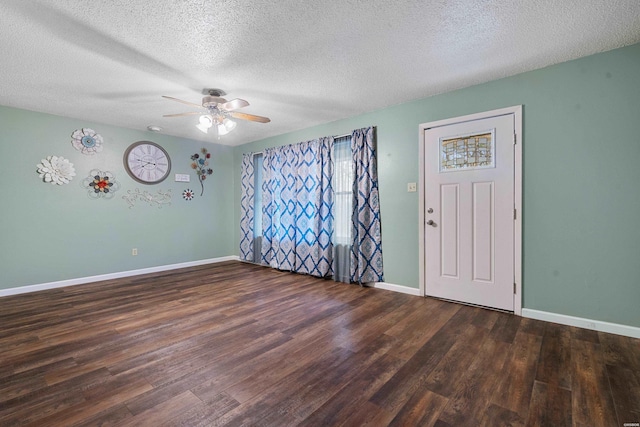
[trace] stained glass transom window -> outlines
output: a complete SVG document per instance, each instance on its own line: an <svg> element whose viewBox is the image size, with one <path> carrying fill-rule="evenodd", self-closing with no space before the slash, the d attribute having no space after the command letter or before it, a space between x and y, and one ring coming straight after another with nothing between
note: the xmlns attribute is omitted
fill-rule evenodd
<svg viewBox="0 0 640 427"><path fill-rule="evenodd" d="M488 132L451 138L440 138L440 171L444 172L495 167L494 132L489 130Z"/></svg>

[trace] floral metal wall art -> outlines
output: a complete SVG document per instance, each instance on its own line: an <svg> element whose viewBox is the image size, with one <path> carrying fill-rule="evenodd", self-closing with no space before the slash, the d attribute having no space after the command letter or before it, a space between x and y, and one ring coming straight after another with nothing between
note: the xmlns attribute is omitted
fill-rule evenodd
<svg viewBox="0 0 640 427"><path fill-rule="evenodd" d="M103 138L92 129L86 128L81 128L83 129L75 130L72 134L72 138L71 143L75 149L80 151L86 155L93 155L103 150Z"/></svg>
<svg viewBox="0 0 640 427"><path fill-rule="evenodd" d="M109 199L113 198L114 194L120 187L119 183L115 181L115 177L110 171L102 171L94 169L89 174L89 176L84 179L82 185L87 189L89 197L94 199L101 198Z"/></svg>
<svg viewBox="0 0 640 427"><path fill-rule="evenodd" d="M183 191L182 195L184 199L188 201L192 200L194 196L194 192L190 189L187 189Z"/></svg>
<svg viewBox="0 0 640 427"><path fill-rule="evenodd" d="M126 195L122 197L129 205L130 209L134 207L137 201L142 201L152 206L154 206L160 209L164 206L171 206L172 190L170 189L166 191L158 190L156 194L153 194L146 190L142 192L137 188L133 190L128 190Z"/></svg>
<svg viewBox="0 0 640 427"><path fill-rule="evenodd" d="M73 164L69 162L69 160L59 156L47 156L46 158L41 160L41 163L37 165L37 172L44 182L47 182L56 185L61 185L69 183L76 174Z"/></svg>
<svg viewBox="0 0 640 427"><path fill-rule="evenodd" d="M201 187L201 197L203 194L204 189L203 182L207 176L212 174L213 170L210 168L208 168L211 155L206 148L201 148L201 154L196 153L191 156L192 163L191 166L192 169L196 170Z"/></svg>

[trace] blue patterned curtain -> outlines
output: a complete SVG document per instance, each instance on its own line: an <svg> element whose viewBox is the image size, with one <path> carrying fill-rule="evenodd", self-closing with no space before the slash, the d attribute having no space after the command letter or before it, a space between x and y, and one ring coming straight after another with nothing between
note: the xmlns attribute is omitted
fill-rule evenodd
<svg viewBox="0 0 640 427"><path fill-rule="evenodd" d="M242 192L241 197L240 232L240 260L254 262L254 257L253 243L254 239L254 170L253 153L243 154L242 160L241 181Z"/></svg>
<svg viewBox="0 0 640 427"><path fill-rule="evenodd" d="M354 182L353 187L352 241L351 254L351 282L362 283L383 281L382 248L379 197L375 145L373 133L374 127L353 130L351 142L353 161Z"/></svg>
<svg viewBox="0 0 640 427"><path fill-rule="evenodd" d="M282 147L265 149L263 161L263 220L262 263L275 268L309 274L321 277L332 275L332 271L333 191L331 185L332 170L331 153L332 138L320 139Z"/></svg>

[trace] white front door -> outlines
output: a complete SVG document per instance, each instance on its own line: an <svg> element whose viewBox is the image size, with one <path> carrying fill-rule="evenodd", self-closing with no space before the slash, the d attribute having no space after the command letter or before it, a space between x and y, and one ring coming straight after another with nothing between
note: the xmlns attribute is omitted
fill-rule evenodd
<svg viewBox="0 0 640 427"><path fill-rule="evenodd" d="M424 245L425 267L425 295L511 311L514 307L514 114L497 116L424 129L425 211Z"/></svg>

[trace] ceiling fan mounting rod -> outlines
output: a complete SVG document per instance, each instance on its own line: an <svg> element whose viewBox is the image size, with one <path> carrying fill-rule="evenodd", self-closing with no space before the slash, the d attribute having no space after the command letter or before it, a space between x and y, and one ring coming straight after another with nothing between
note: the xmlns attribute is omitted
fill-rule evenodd
<svg viewBox="0 0 640 427"><path fill-rule="evenodd" d="M227 94L224 90L217 88L205 88L202 90L202 94L217 97L225 96Z"/></svg>

